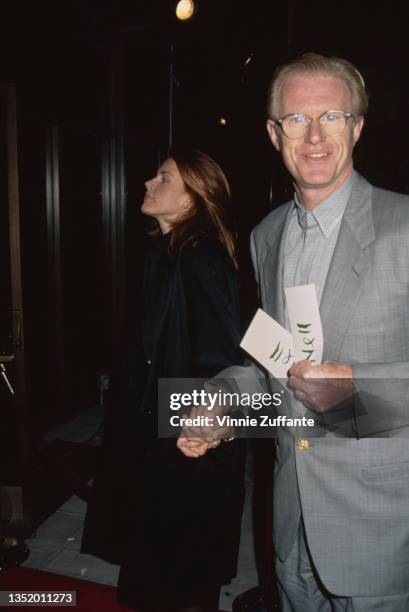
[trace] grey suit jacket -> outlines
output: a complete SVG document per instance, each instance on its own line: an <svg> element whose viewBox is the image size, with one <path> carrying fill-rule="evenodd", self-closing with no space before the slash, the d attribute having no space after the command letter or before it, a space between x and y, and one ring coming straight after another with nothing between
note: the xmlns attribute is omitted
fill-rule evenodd
<svg viewBox="0 0 409 612"><path fill-rule="evenodd" d="M282 428L278 434L274 489L274 547L280 559L284 560L290 552L302 511L310 551L321 580L330 593L341 596L374 596L409 592L409 440L404 437L345 439L328 434L322 438L312 438L308 449L298 449L297 435ZM363 177L357 175L343 218L320 307L324 336L324 359L352 364L354 378L409 378L409 197L372 187ZM288 203L271 212L254 230L251 237L251 251L263 309L284 326L283 252L290 207ZM235 376L239 387L251 388L249 381L258 374L254 366L246 368L231 368L221 374L226 377Z"/></svg>

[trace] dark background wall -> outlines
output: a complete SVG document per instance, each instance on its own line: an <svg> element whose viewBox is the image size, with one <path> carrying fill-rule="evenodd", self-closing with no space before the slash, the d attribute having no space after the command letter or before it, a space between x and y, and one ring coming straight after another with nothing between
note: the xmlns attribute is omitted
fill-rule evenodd
<svg viewBox="0 0 409 612"><path fill-rule="evenodd" d="M150 177L165 154L169 144L170 72L173 68L172 141L202 149L218 159L231 181L239 239L244 326L248 321L257 300L247 249L249 230L274 206L291 196L291 185L279 159L268 142L265 130L265 101L268 82L275 66L303 51L342 55L356 64L365 77L372 98L364 135L356 150L356 166L373 184L399 191L409 192L407 157L409 91L406 69L408 50L404 2L329 5L321 0L311 3L300 1L244 3L231 0L201 0L197 17L190 23L177 23L173 12L175 3L168 0L118 0L15 3L4 12L0 42L0 81L16 83L23 285L28 416L30 427L41 433L98 401L98 375L109 370L123 346L121 341L127 305L132 304L131 316L137 321L145 240L143 220L139 213L146 178ZM1 302L2 322L0 353L9 341L7 279L4 271ZM6 211L3 203L0 219L2 264L6 272ZM6 391L0 386L0 401L6 406Z"/></svg>

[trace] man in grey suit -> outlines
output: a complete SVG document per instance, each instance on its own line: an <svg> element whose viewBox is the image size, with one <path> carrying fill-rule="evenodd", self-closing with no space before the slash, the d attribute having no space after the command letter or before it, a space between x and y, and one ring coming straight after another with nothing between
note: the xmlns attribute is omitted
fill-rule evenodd
<svg viewBox="0 0 409 612"><path fill-rule="evenodd" d="M294 199L270 213L251 233L251 251L263 309L289 330L284 288L313 282L316 287L324 334L324 352L321 366L305 361L294 364L289 371L289 384L296 395L291 407L296 410L302 404L317 411L324 411L325 392L316 394L315 379L338 380L343 393L372 379L409 378L409 197L374 188L353 169L352 153L363 127L368 102L364 82L358 70L346 60L307 54L276 70L269 92L267 129L272 143L279 152L294 181ZM388 432L388 437L340 438L328 432L318 439L283 428L278 432L274 488L274 541L277 576L283 612L403 612L409 609L409 442L403 428ZM198 457L220 442L208 439L179 439L178 446L187 456ZM238 389L249 388L256 374L255 366L230 368L219 376L235 379Z"/></svg>

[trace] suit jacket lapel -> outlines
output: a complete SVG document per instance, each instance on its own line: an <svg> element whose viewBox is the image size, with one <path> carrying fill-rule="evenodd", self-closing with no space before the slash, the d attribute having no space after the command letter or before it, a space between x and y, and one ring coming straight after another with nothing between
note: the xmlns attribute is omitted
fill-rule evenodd
<svg viewBox="0 0 409 612"><path fill-rule="evenodd" d="M337 360L344 340L360 293L362 277L371 265L369 254L366 248L375 238L372 210L372 187L363 177L357 175L343 218L337 242L329 270L321 302L320 308L324 337L324 348L323 359Z"/></svg>
<svg viewBox="0 0 409 612"><path fill-rule="evenodd" d="M281 214L276 219L268 238L267 243L266 253L263 266L263 275L265 288L265 292L263 298L263 309L280 324L285 326L285 298L283 284L283 269L285 241L290 215L292 201L281 207Z"/></svg>

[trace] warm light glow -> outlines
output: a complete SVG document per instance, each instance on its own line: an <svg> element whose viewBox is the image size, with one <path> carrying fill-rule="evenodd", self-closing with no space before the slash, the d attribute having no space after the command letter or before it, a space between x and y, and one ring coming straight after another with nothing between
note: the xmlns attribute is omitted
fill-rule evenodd
<svg viewBox="0 0 409 612"><path fill-rule="evenodd" d="M179 20L185 21L193 17L196 11L196 3L192 0L181 0L177 3L176 10L176 15Z"/></svg>
<svg viewBox="0 0 409 612"><path fill-rule="evenodd" d="M244 64L244 66L246 66L252 61L253 57L253 55L255 54L251 53L246 60Z"/></svg>
<svg viewBox="0 0 409 612"><path fill-rule="evenodd" d="M220 125L227 125L227 122L225 118L224 117L220 117L219 121Z"/></svg>

